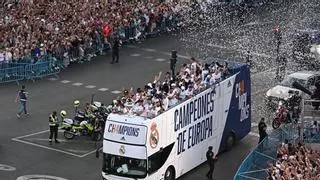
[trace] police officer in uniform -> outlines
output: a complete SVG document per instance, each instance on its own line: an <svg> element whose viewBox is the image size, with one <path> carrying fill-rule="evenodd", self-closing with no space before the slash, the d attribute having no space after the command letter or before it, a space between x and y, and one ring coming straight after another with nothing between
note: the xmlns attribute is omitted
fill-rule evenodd
<svg viewBox="0 0 320 180"><path fill-rule="evenodd" d="M57 113L56 111L53 111L51 115L49 117L49 124L50 130L49 143L52 143L52 139L54 135L55 143L59 143L58 139L57 141L58 132L58 128L59 124L58 120Z"/></svg>
<svg viewBox="0 0 320 180"><path fill-rule="evenodd" d="M205 175L209 178L208 179L212 180L213 178L213 176L212 178L213 174L215 163L217 160L217 158L215 154L213 153L215 152L212 152L213 147L211 145L210 147L209 145L208 150L206 154L207 161L209 165L209 169L210 168L207 174Z"/></svg>

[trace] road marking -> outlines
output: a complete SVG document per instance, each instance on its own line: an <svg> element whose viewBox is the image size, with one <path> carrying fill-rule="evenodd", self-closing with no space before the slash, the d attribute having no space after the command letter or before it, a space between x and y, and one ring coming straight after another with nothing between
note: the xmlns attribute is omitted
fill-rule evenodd
<svg viewBox="0 0 320 180"><path fill-rule="evenodd" d="M154 60L160 62L166 61L167 60L162 58L158 58Z"/></svg>
<svg viewBox="0 0 320 180"><path fill-rule="evenodd" d="M49 132L49 130L43 130L45 131L35 132L37 133L32 133L27 135L16 137L15 138L15 139L19 139L32 136L40 134L47 132Z"/></svg>
<svg viewBox="0 0 320 180"><path fill-rule="evenodd" d="M96 87L97 86L92 85L88 85L84 87L87 87L85 88L92 89Z"/></svg>
<svg viewBox="0 0 320 180"><path fill-rule="evenodd" d="M55 81L59 79L57 78L48 78L48 80L53 81Z"/></svg>
<svg viewBox="0 0 320 180"><path fill-rule="evenodd" d="M81 159L82 158L91 154L95 153L96 151L97 150L93 150L85 154L81 155Z"/></svg>
<svg viewBox="0 0 320 180"><path fill-rule="evenodd" d="M66 84L72 82L68 80L63 80L59 82Z"/></svg>
<svg viewBox="0 0 320 180"><path fill-rule="evenodd" d="M67 179L55 176L41 175L23 175L25 176L21 176L16 179L17 180L30 180L34 179L45 180L67 180Z"/></svg>
<svg viewBox="0 0 320 180"><path fill-rule="evenodd" d="M156 50L155 49L147 48L141 48L145 51L150 52L156 52Z"/></svg>
<svg viewBox="0 0 320 180"><path fill-rule="evenodd" d="M141 54L131 54L130 56L136 57L141 56Z"/></svg>
<svg viewBox="0 0 320 180"><path fill-rule="evenodd" d="M76 82L78 83L74 83L71 85L76 86L80 86L84 84L82 83Z"/></svg>
<svg viewBox="0 0 320 180"><path fill-rule="evenodd" d="M149 51L145 49L147 48L142 48L135 46L126 46L128 47L137 49L145 51ZM166 55L171 56L171 53L159 51L154 50L156 51L152 51L155 52L160 53ZM190 57L181 55L178 54L178 57L181 58L186 59L190 59ZM132 54L131 56L133 56Z"/></svg>
<svg viewBox="0 0 320 180"><path fill-rule="evenodd" d="M119 94L123 92L122 91L116 90L112 91L111 92L111 93L115 94Z"/></svg>
<svg viewBox="0 0 320 180"><path fill-rule="evenodd" d="M3 164L0 164L0 171L14 171L17 169L15 167Z"/></svg>
<svg viewBox="0 0 320 180"><path fill-rule="evenodd" d="M45 149L53 151L62 153L73 156L81 158L81 155L76 154L69 152L58 149L53 148L42 145L41 145L34 143L26 141L16 138L12 138L13 141L19 142L21 143L30 145Z"/></svg>
<svg viewBox="0 0 320 180"><path fill-rule="evenodd" d="M49 141L49 138L26 138L26 140L33 141ZM58 139L58 141L63 142L67 142L67 140L62 139Z"/></svg>
<svg viewBox="0 0 320 180"><path fill-rule="evenodd" d="M97 90L100 91L104 91L102 92L107 91L110 89L106 88L101 88Z"/></svg>

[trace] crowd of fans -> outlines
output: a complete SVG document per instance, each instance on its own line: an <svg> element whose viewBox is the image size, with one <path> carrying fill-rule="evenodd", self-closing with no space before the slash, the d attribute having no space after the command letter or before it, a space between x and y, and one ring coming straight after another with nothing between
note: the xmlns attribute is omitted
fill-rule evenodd
<svg viewBox="0 0 320 180"><path fill-rule="evenodd" d="M129 90L124 90L124 96L113 101L111 107L114 113L134 114L137 115L151 118L156 116L185 100L192 97L203 90L214 85L230 75L228 68L228 63L221 64L217 62L212 64L208 64L197 61L192 57L189 64L183 64L176 77L173 77L170 72L165 72L165 77L161 81L161 72L154 78L153 82L148 83L143 89L138 88L135 93L132 88Z"/></svg>
<svg viewBox="0 0 320 180"><path fill-rule="evenodd" d="M320 152L307 147L301 143L298 143L298 147L294 147L290 142L289 144L286 139L285 142L280 145L277 151L277 160L275 164L270 164L268 170L269 175L268 179L273 180L320 180Z"/></svg>
<svg viewBox="0 0 320 180"><path fill-rule="evenodd" d="M150 32L154 31L157 26L163 23L167 23L175 17L182 18L184 13L188 12L188 2L175 0L167 2L161 2L158 0L147 0L143 1L133 0L124 0L120 1L114 0L29 0L8 0L1 5L0 30L0 61L5 61L27 59L33 59L47 53L50 53L62 58L68 56L77 56L80 54L84 54L86 50L108 42L108 38L113 35L123 35L127 36L129 32L128 28L133 26L137 27L130 33L134 35L142 31Z"/></svg>

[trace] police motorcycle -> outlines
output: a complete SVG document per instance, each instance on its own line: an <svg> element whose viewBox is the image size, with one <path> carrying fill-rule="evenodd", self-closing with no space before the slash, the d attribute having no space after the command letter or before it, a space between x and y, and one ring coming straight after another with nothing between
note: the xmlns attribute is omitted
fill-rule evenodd
<svg viewBox="0 0 320 180"><path fill-rule="evenodd" d="M79 115L77 120L76 118L78 116L76 115L75 120L74 120L67 118L66 117L67 113L63 109L60 113L60 114L62 118L62 122L60 128L60 129L64 130L64 137L67 139L73 139L77 136L91 136L93 141L99 141L102 139L103 135L103 128L99 125L100 121L96 120L96 117L95 117L89 121L89 119L79 119ZM75 101L74 105L77 107L80 105L80 101Z"/></svg>
<svg viewBox="0 0 320 180"><path fill-rule="evenodd" d="M279 103L278 108L276 112L276 116L273 120L272 123L272 127L275 129L279 128L281 124L286 123L286 124L291 123L298 123L298 121L300 117L301 111L301 105L300 107L301 100L301 96L298 95L299 92L292 92L292 91L288 93L291 94L289 98L284 101L279 101Z"/></svg>

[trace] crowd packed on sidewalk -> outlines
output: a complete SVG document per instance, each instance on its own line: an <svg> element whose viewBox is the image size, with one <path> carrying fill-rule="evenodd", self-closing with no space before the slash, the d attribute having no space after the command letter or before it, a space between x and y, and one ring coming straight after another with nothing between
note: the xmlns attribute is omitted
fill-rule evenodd
<svg viewBox="0 0 320 180"><path fill-rule="evenodd" d="M167 25L174 18L183 18L183 14L187 12L189 7L187 2L174 0L175 1L163 2L158 0L136 1L123 0L125 1L109 0L101 1L91 0L16 0L3 3L2 8L0 22L0 61L5 61L27 59L33 59L47 53L53 54L58 57L73 56L86 53L86 51L101 45L108 43L108 37L115 35L122 36L135 35L142 32L152 32L163 23ZM135 26L133 30L127 28Z"/></svg>
<svg viewBox="0 0 320 180"><path fill-rule="evenodd" d="M277 160L275 164L270 164L268 170L268 179L273 180L320 180L320 154L319 150L312 149L301 143L299 143L296 147L292 144L285 140L285 142L281 144L278 148L277 153Z"/></svg>

